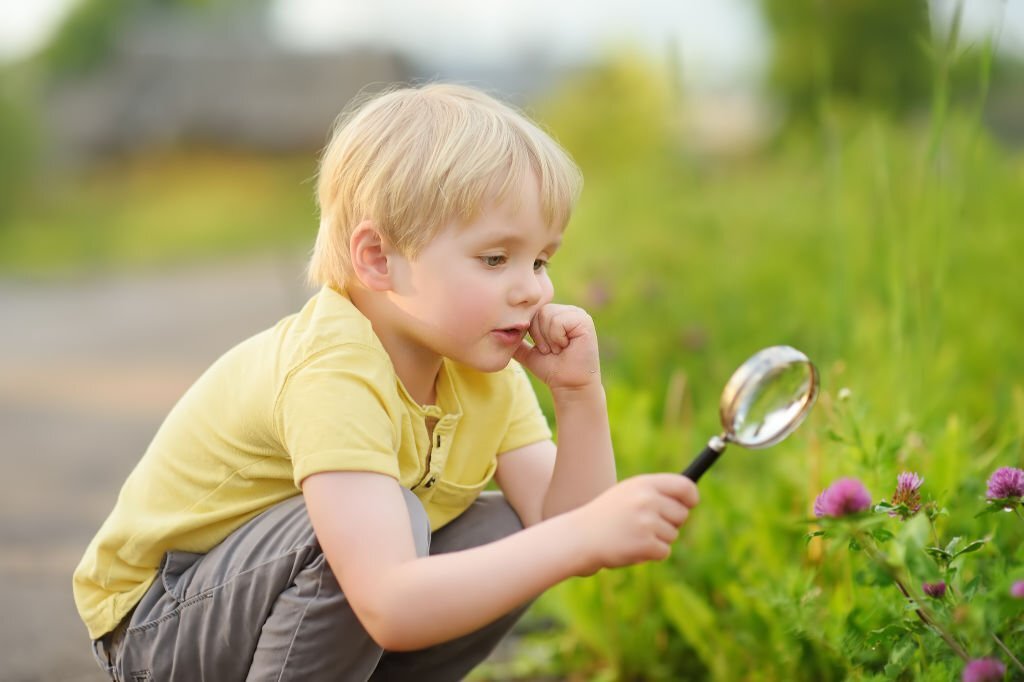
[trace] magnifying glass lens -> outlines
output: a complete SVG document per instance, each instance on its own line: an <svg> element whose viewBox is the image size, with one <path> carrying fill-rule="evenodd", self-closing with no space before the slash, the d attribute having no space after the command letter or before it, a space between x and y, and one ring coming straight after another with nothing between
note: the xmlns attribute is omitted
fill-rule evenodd
<svg viewBox="0 0 1024 682"><path fill-rule="evenodd" d="M818 372L805 354L789 346L779 345L762 349L753 355L734 372L724 388L719 406L723 432L711 438L702 451L682 473L693 481L697 481L722 453L729 441L750 449L766 448L779 442L800 425L813 405L817 395L818 383Z"/></svg>
<svg viewBox="0 0 1024 682"><path fill-rule="evenodd" d="M749 447L771 444L801 423L800 415L812 391L813 371L810 364L805 362L796 362L774 368L757 383L742 395L735 411L733 439L736 443Z"/></svg>

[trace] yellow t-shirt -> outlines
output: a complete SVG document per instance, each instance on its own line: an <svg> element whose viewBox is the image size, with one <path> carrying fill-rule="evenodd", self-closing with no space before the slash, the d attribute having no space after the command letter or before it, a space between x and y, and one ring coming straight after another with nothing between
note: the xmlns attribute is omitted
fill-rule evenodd
<svg viewBox="0 0 1024 682"><path fill-rule="evenodd" d="M205 553L236 529L272 505L300 493L302 478L317 472L347 470L377 472L395 478L422 500L433 529L439 528L466 510L493 476L498 454L552 437L524 370L514 362L502 372L484 373L445 359L437 384L437 405L420 406L407 393L369 322L343 294L325 287L298 312L228 351L204 373L173 408L121 490L115 506L86 551L72 578L76 605L93 639L111 631L140 599L155 578L163 555L170 550ZM436 419L431 439L424 420Z"/></svg>

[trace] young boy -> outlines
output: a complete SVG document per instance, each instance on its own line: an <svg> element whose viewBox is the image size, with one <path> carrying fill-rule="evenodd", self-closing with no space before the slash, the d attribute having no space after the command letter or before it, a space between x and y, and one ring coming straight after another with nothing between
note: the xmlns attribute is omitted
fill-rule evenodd
<svg viewBox="0 0 1024 682"><path fill-rule="evenodd" d="M562 149L521 114L472 88L436 84L379 94L344 118L322 156L318 189L322 222L308 273L320 290L301 311L235 347L213 364L174 407L132 474L74 574L74 595L100 665L116 680L457 680L484 659L535 596L560 581L606 568L665 558L698 495L692 482L675 474L642 475L617 484L593 322L581 308L555 304L546 265L556 252L581 184L578 170ZM559 436L554 444L523 367L543 381L552 393ZM502 493L480 493L493 477Z"/></svg>

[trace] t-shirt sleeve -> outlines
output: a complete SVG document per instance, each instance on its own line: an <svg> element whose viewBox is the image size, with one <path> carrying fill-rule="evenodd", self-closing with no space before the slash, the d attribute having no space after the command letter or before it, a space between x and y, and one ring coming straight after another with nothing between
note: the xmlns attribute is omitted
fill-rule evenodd
<svg viewBox="0 0 1024 682"><path fill-rule="evenodd" d="M513 361L509 370L512 395L509 411L510 417L509 425L498 449L499 454L552 438L552 432L540 407L536 394L524 369L517 362Z"/></svg>
<svg viewBox="0 0 1024 682"><path fill-rule="evenodd" d="M292 462L295 485L300 486L303 479L311 474L328 471L364 471L384 474L399 479L399 470L397 456L399 433L389 392L394 390L395 380L389 364L373 349L357 345L346 345L325 350L309 358L288 374L279 393L275 409L275 417L279 438Z"/></svg>

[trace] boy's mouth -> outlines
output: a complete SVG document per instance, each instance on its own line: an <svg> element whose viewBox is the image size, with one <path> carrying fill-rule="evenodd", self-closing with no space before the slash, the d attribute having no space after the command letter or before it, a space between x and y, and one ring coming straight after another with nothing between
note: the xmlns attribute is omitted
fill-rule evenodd
<svg viewBox="0 0 1024 682"><path fill-rule="evenodd" d="M515 326L492 330L492 335L496 336L501 342L511 345L518 345L524 337L528 328L524 326Z"/></svg>

